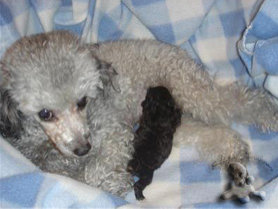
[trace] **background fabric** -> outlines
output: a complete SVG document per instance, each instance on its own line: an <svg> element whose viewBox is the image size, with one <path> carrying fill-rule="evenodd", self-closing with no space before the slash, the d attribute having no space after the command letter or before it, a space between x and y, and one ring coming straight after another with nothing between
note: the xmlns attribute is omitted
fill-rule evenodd
<svg viewBox="0 0 278 209"><path fill-rule="evenodd" d="M275 96L278 97L278 68L277 70L278 62L278 1L273 0L269 0L264 2L256 16L254 18L251 24L247 27L241 40L239 41L238 46L240 55L244 63L248 70L249 75L251 76L256 86L264 86L268 90Z"/></svg>
<svg viewBox="0 0 278 209"><path fill-rule="evenodd" d="M172 44L178 45L189 52L196 61L202 64L218 84L225 85L238 80L252 87L256 86L265 88L275 96L278 96L277 65L278 47L278 2L273 0L165 0L20 0L0 0L0 57L11 44L22 36L32 34L62 29L70 30L80 36L81 40L85 42L100 42L108 40L129 39L157 39ZM1 137L0 142L0 207L58 207L62 208L115 207L129 208L136 207L190 207L194 208L213 207L236 207L232 202L220 203L215 202L217 197L223 189L222 173L206 164L198 161L198 156L194 148L173 149L170 157L155 174L154 181L145 191L146 200L140 203L136 202L132 192L123 200L65 177L41 172L10 146ZM244 206L250 208L277 207L278 183L278 133L262 134L253 127L246 127L236 123L233 127L245 137L252 140L254 152L258 157L267 161L273 169L272 171L261 163L253 161L249 166L250 172L256 179L256 187L263 187L267 192L267 200L261 203L252 202Z"/></svg>

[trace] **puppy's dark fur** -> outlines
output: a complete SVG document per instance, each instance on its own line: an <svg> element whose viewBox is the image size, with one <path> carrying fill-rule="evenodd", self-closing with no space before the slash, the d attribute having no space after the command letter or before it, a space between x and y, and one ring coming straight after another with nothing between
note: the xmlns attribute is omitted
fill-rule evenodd
<svg viewBox="0 0 278 209"><path fill-rule="evenodd" d="M134 188L136 199L140 200L144 199L143 192L146 186L150 184L152 181L154 170L158 169L168 157L171 151L172 147L173 135L181 120L181 110L176 106L175 102L170 93L165 87L160 86L152 88L149 88L145 99L142 103L143 113L140 119L140 124L139 129L135 132L134 145L134 150L133 159L129 161L128 167L128 171L140 178L134 185Z"/></svg>

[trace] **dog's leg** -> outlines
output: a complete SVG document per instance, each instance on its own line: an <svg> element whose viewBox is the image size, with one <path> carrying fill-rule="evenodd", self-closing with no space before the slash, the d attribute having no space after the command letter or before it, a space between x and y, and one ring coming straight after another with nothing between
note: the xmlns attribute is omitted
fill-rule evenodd
<svg viewBox="0 0 278 209"><path fill-rule="evenodd" d="M102 141L98 153L91 158L90 162L86 165L85 172L85 180L88 185L94 186L118 196L125 197L128 191L132 189L133 181L132 175L127 171L127 167L128 163L132 156L132 145L133 133L125 128L121 127L117 124L114 126L110 124L110 128L102 128L102 136L107 136L101 139Z"/></svg>
<svg viewBox="0 0 278 209"><path fill-rule="evenodd" d="M139 180L134 184L134 188L135 196L137 200L141 200L145 199L144 194L143 196L143 191L146 187L147 186L152 182L153 176L153 171L149 170L145 170L143 175L141 175Z"/></svg>
<svg viewBox="0 0 278 209"><path fill-rule="evenodd" d="M238 162L244 164L248 163L251 153L251 149L249 143L241 138L239 134L233 130L224 126L219 125L211 126L206 125L204 122L194 120L190 117L183 117L181 124L178 128L174 136L174 146L179 146L190 145L194 146L197 150L199 154L201 159L206 161L211 164L217 165L221 167L226 167L231 162Z"/></svg>
<svg viewBox="0 0 278 209"><path fill-rule="evenodd" d="M132 188L133 180L131 174L127 172L125 166L127 162L115 162L115 158L119 158L120 152L118 149L117 157L115 154L111 156L107 155L101 155L94 158L86 165L85 172L85 182L90 185L111 193L116 196L125 197L128 191Z"/></svg>
<svg viewBox="0 0 278 209"><path fill-rule="evenodd" d="M240 185L238 184L244 185L246 177L248 173L245 166L248 162L252 156L251 149L249 143L242 139L240 135L236 132L224 126L219 125L217 126L207 126L204 122L196 121L189 117L183 117L182 120L181 126L178 128L174 137L174 146L190 145L194 146L198 152L201 160L203 160L214 166L216 166L223 170L228 172L234 178L230 178L228 181L231 185L235 184ZM231 190L227 190L224 194L223 198L231 198L232 195L237 194L236 191ZM234 165L240 165L240 167L244 172L240 173L238 169L234 169Z"/></svg>

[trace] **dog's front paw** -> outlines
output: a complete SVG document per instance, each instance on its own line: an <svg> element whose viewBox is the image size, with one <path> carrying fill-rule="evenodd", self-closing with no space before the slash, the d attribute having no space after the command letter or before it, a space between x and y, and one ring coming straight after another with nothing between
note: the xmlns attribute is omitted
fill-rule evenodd
<svg viewBox="0 0 278 209"><path fill-rule="evenodd" d="M246 183L247 185L251 185L254 181L254 177L252 176L248 176L246 179Z"/></svg>
<svg viewBox="0 0 278 209"><path fill-rule="evenodd" d="M236 199L242 204L245 204L249 202L250 200L249 196L244 197Z"/></svg>
<svg viewBox="0 0 278 209"><path fill-rule="evenodd" d="M256 191L252 193L252 197L253 197L258 200L260 201L264 201L266 196L266 192L264 191Z"/></svg>
<svg viewBox="0 0 278 209"><path fill-rule="evenodd" d="M248 174L247 170L243 164L237 162L235 163L230 163L229 167L228 168L228 172L231 178L235 185L241 187L245 185L248 178ZM251 179L250 180L251 182Z"/></svg>

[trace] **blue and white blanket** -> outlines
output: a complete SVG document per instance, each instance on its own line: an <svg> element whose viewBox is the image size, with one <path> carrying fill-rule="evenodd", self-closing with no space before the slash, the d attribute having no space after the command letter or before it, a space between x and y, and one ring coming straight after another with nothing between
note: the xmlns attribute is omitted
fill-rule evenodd
<svg viewBox="0 0 278 209"><path fill-rule="evenodd" d="M79 35L84 42L99 42L109 40L147 38L156 39L173 44L178 45L189 52L196 61L202 63L217 82L224 85L239 80L250 86L260 86L266 89L275 96L278 97L278 29L278 0L272 0L174 0L47 0L0 0L0 57L14 41L25 35L61 29L70 30ZM209 165L198 161L197 151L190 147L182 149L174 148L170 157L155 174L153 183L145 191L146 200L140 203L136 202L132 191L124 200L62 176L44 173L34 166L0 137L0 207L22 208L26 207L59 208L84 208L95 207L99 208L176 207L205 208L203 207L224 208L237 207L230 202L217 203L216 199L223 189L221 178L223 174L218 169L212 170ZM252 140L254 151L258 157L267 161L273 169L272 171L262 164L254 162L249 167L250 173L256 177L256 186L261 188L267 192L267 200L261 203L252 202L244 206L250 208L278 208L278 133L261 134L254 127L245 127L237 124L232 127L240 132L244 137Z"/></svg>

